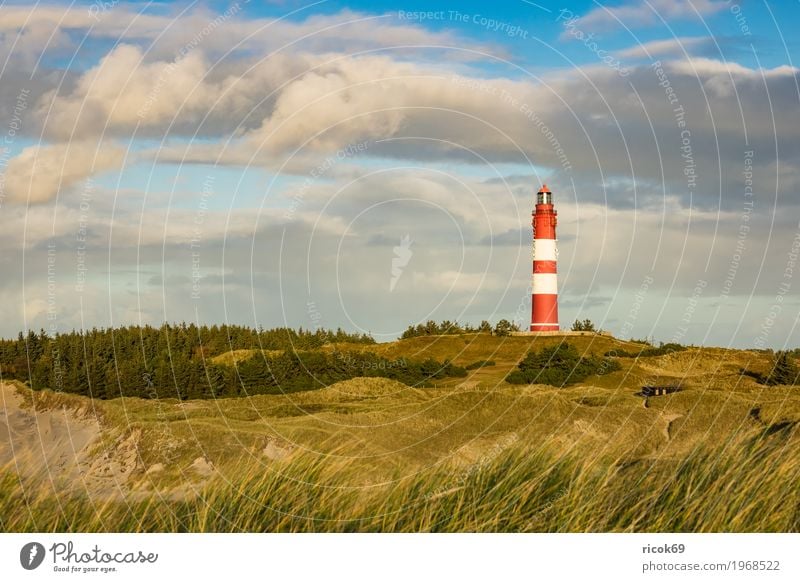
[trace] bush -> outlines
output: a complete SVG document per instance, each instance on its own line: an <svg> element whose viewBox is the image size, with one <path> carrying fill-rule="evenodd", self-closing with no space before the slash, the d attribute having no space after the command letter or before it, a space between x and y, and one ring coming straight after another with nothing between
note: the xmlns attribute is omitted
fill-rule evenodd
<svg viewBox="0 0 800 582"><path fill-rule="evenodd" d="M453 322L446 320L439 323L429 319L426 323L408 327L401 336L401 339L434 335L455 335L472 332L474 329L469 323L463 326L457 322Z"/></svg>
<svg viewBox="0 0 800 582"><path fill-rule="evenodd" d="M519 331L518 325L515 330L515 325L509 321L505 319L501 319L496 325L494 329L494 335L501 337L505 337L510 335L512 331Z"/></svg>
<svg viewBox="0 0 800 582"><path fill-rule="evenodd" d="M480 360L470 364L465 367L466 370L472 370L488 366L494 366L496 361L490 360Z"/></svg>
<svg viewBox="0 0 800 582"><path fill-rule="evenodd" d="M789 352L785 351L780 351L775 354L772 368L766 379L766 384L771 385L796 385L798 382L798 369Z"/></svg>
<svg viewBox="0 0 800 582"><path fill-rule="evenodd" d="M579 382L592 375L604 375L620 369L620 364L607 358L581 357L576 348L566 342L556 346L545 348L538 352L531 352L518 364L518 369L513 371L506 377L506 381L512 384L547 384L560 387Z"/></svg>
<svg viewBox="0 0 800 582"><path fill-rule="evenodd" d="M253 393L266 392L290 392L320 388L342 380L358 377L383 377L393 379L411 386L429 386L432 380L453 377L464 377L468 372L462 367L456 366L447 360L440 362L430 358L422 361L409 361L404 359L388 360L368 352L344 352L336 351L329 355L319 351L309 352L288 353L270 358L253 357L249 361L261 372L256 374L255 381L250 383L253 387Z"/></svg>
<svg viewBox="0 0 800 582"><path fill-rule="evenodd" d="M614 349L605 353L605 356L610 357L639 358L637 357L651 357L665 355L686 350L686 347L676 343L665 343L658 347L646 348L644 347L637 352L631 352L620 349Z"/></svg>
<svg viewBox="0 0 800 582"><path fill-rule="evenodd" d="M595 326L591 320L587 319L580 321L576 319L574 323L572 324L571 331L580 331L595 332L596 330Z"/></svg>
<svg viewBox="0 0 800 582"><path fill-rule="evenodd" d="M423 324L421 323L415 326L411 325L402 333L400 339L408 339L416 337L420 337L436 335L455 335L477 333L482 333L493 334L500 336L508 336L512 332L516 332L520 331L520 326L516 323L504 319L499 321L493 329L490 322L483 320L477 327L468 323L462 324L445 320L440 323L430 320Z"/></svg>

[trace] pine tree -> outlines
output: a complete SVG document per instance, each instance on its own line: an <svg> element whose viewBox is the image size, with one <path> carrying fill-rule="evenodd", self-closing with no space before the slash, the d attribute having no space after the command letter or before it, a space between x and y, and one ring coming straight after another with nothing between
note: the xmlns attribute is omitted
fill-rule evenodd
<svg viewBox="0 0 800 582"><path fill-rule="evenodd" d="M501 319L496 325L494 330L494 334L500 337L509 336L513 329L513 325L509 321L505 319Z"/></svg>
<svg viewBox="0 0 800 582"><path fill-rule="evenodd" d="M795 363L787 351L780 351L776 353L772 370L767 380L767 384L772 385L795 385L798 380L798 369Z"/></svg>
<svg viewBox="0 0 800 582"><path fill-rule="evenodd" d="M585 331L592 332L596 331L595 325L591 320L587 318L582 321L576 319L571 328L572 331Z"/></svg>

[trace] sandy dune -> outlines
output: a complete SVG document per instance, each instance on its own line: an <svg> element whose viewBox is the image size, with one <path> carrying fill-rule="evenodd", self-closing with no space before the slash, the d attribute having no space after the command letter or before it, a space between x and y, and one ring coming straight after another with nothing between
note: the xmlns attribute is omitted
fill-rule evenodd
<svg viewBox="0 0 800 582"><path fill-rule="evenodd" d="M147 472L141 461L140 450L142 431L136 427L128 430L123 427L102 427L95 415L88 399L81 405L81 398L71 405L43 406L40 399L23 395L27 389L11 384L0 383L0 468L20 477L23 485L45 485L55 492L82 491L96 498L143 496L146 492L133 489L148 489L150 477L159 472L159 467ZM208 478L213 471L212 465L201 457L185 469L200 482ZM190 491L179 487L177 491L167 490L167 494L184 498ZM282 451L272 451L275 456Z"/></svg>
<svg viewBox="0 0 800 582"><path fill-rule="evenodd" d="M4 466L25 479L46 479L59 487L79 487L84 483L82 479L90 465L90 449L100 435L100 427L97 421L91 418L80 417L76 411L65 408L45 410L37 410L26 402L15 386L8 384L0 384L0 466Z"/></svg>

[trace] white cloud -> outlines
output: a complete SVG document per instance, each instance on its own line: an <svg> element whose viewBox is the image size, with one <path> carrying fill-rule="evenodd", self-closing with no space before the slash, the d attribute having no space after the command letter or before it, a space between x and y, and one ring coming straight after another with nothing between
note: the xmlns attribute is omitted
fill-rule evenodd
<svg viewBox="0 0 800 582"><path fill-rule="evenodd" d="M548 166L558 173L567 161L577 180L601 181L613 176L684 184L679 147L672 147L676 125L655 73L647 66L632 68L629 78L637 89L636 94L611 71L601 67L581 74L553 72L539 82L455 75L431 65L400 62L388 57L303 56L269 59L251 67L231 66L217 70L198 51L177 62L143 62L141 49L128 45L117 47L96 67L84 74L66 95L51 94L40 101L36 111L45 116L45 134L59 140L70 140L73 133L86 141L104 134L126 139L136 127L139 135L160 137L165 144L140 154L160 162L258 165L285 173L308 173L315 164L351 144L370 143L362 157L403 159L418 163L458 160L479 164L508 161ZM665 62L670 81L690 119L695 151L709 174L718 158L738 163L742 152L729 140L715 139L721 132L742 133L742 112L746 112L748 137L754 145L775 143L773 120L763 104L767 98L773 100L776 118L797 114L796 69L784 66L768 70L753 70L735 63L696 58ZM325 179L346 177L350 159L332 169ZM782 138L790 139L799 127L778 121ZM758 164L772 163L776 154L763 149ZM618 203L613 190L609 203ZM793 149L784 145L784 156ZM734 95L732 79L740 94ZM114 166L106 161L100 169Z"/></svg>
<svg viewBox="0 0 800 582"><path fill-rule="evenodd" d="M798 74L800 70L796 67L785 65L778 66L771 69L765 68L750 68L733 61L725 61L714 59L697 57L684 60L677 60L669 63L670 70L686 75L707 76L714 76L721 75L754 78L768 78L791 77Z"/></svg>
<svg viewBox="0 0 800 582"><path fill-rule="evenodd" d="M326 15L315 14L305 11L279 18L244 18L241 3L232 3L227 9L217 13L201 8L167 14L158 12L159 8L154 6L117 4L105 10L101 1L85 6L70 7L38 4L34 7L0 5L0 36L7 40L18 42L14 49L16 53L36 57L43 51L52 51L78 45L82 39L110 39L125 44L140 43L147 48L148 60L173 60L186 52L198 48L218 58L230 51L263 55L284 52L357 52L389 47L461 46L464 42L453 33L432 31L408 22L399 22L388 15L365 14L346 10ZM471 43L478 50L495 50L490 47ZM453 59L469 60L476 58L461 54ZM394 48L395 52L402 53L410 49Z"/></svg>
<svg viewBox="0 0 800 582"><path fill-rule="evenodd" d="M10 160L5 173L5 187L10 199L19 202L41 203L51 200L60 192L96 173L121 167L125 152L121 147L108 143L99 144L95 141L73 141L73 142L50 145L31 146L23 149L20 154Z"/></svg>
<svg viewBox="0 0 800 582"><path fill-rule="evenodd" d="M671 62L667 68L673 72L689 76L694 76L702 80L704 86L715 98L734 99L738 89L737 83L742 85L747 84L759 83L763 84L766 80L779 81L783 79L793 81L800 69L792 66L784 65L771 69L761 68L757 69L749 68L735 62L703 58L691 58L686 60Z"/></svg>

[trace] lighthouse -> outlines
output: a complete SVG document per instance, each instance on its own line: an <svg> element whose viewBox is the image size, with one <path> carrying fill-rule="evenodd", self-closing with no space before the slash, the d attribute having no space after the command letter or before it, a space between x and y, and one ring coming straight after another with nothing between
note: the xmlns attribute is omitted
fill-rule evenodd
<svg viewBox="0 0 800 582"><path fill-rule="evenodd" d="M557 212L553 207L552 193L544 183L537 194L536 206L532 214L533 238L533 246L532 259L533 264L532 285L532 311L530 332L559 331L558 316L557 281L557 255L556 236Z"/></svg>

